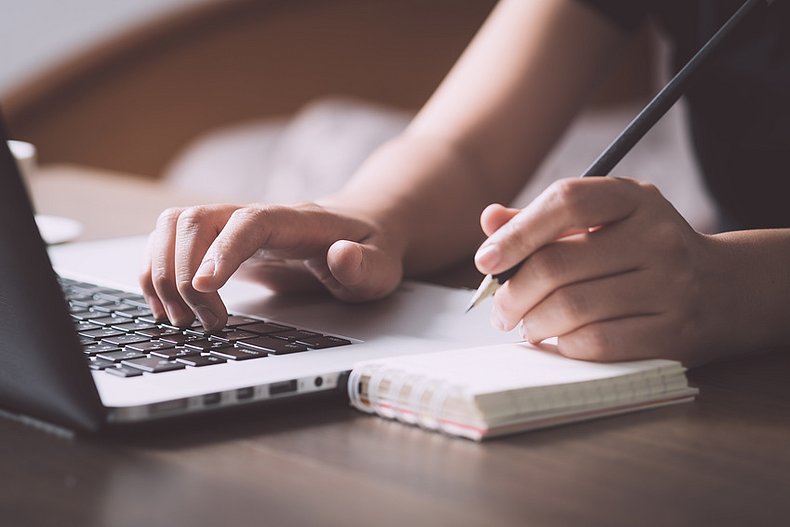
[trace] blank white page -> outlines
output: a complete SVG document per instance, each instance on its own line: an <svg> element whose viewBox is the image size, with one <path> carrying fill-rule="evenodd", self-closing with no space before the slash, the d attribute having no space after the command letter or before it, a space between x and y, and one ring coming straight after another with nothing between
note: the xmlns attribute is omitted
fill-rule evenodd
<svg viewBox="0 0 790 527"><path fill-rule="evenodd" d="M360 363L357 368L367 364L376 364L387 370L395 370L407 374L422 375L463 387L475 394L498 392L514 389L585 382L662 369L683 371L679 362L666 360L649 360L609 363L597 363L566 358L553 351L547 351L526 343L513 343L396 357Z"/></svg>

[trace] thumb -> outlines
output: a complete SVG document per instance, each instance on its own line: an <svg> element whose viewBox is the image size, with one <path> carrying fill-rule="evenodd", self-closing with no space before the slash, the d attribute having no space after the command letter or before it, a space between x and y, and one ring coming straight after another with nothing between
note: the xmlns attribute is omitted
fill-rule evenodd
<svg viewBox="0 0 790 527"><path fill-rule="evenodd" d="M480 221L481 226L486 236L490 236L511 219L519 213L520 209L506 207L496 203L486 207L481 214Z"/></svg>
<svg viewBox="0 0 790 527"><path fill-rule="evenodd" d="M352 301L371 300L383 297L390 293L397 287L401 280L403 271L400 257L374 244L358 243L346 240L339 240L332 244L327 253L327 265L339 288L332 293L343 299Z"/></svg>

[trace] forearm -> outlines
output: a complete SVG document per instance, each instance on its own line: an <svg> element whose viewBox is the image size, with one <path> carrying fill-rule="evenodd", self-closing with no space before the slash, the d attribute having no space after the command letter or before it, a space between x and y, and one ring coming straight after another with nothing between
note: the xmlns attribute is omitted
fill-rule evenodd
<svg viewBox="0 0 790 527"><path fill-rule="evenodd" d="M406 275L414 275L429 272L468 256L483 239L478 223L481 210L496 197L494 193L484 185L475 165L454 145L440 139L404 134L376 151L363 165L343 190L318 202L342 210L356 212L380 226L398 246L403 256Z"/></svg>
<svg viewBox="0 0 790 527"><path fill-rule="evenodd" d="M745 352L790 344L790 229L741 231L724 233L709 237L716 248L714 255L719 264L715 266L714 278L720 282L721 298L711 299L709 305L712 312L720 313L719 319L721 334L727 339L717 344L734 352Z"/></svg>
<svg viewBox="0 0 790 527"><path fill-rule="evenodd" d="M573 0L505 0L497 8L434 95L402 136L379 150L367 161L343 191L323 202L346 207L364 208L366 214L389 226L403 241L404 261L408 274L427 272L470 255L483 238L477 221L484 207L493 202L509 202L530 177L596 83L611 52L625 38L602 19Z"/></svg>

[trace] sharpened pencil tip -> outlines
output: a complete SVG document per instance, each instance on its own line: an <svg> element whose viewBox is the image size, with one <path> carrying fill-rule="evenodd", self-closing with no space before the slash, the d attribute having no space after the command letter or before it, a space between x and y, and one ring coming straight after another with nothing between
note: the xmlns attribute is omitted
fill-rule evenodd
<svg viewBox="0 0 790 527"><path fill-rule="evenodd" d="M499 282L495 278L488 274L484 279L476 291L470 303L465 312L466 313L479 304L488 297L493 295L500 286Z"/></svg>

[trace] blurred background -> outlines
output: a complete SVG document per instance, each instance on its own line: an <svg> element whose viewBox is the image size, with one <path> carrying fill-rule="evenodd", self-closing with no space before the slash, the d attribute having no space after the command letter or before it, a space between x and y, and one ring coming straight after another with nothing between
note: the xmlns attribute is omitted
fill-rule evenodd
<svg viewBox="0 0 790 527"><path fill-rule="evenodd" d="M375 146L399 133L445 75L495 4L492 0L128 0L109 2L97 0L26 0L0 18L0 41L6 58L0 65L0 103L13 136L36 144L41 164L76 165L152 180L166 187L229 201L291 201L310 199L339 187ZM666 77L662 64L667 51L654 30L647 27L634 37L608 82L591 96L591 104L544 164L536 178L513 203L521 206L555 178L576 176L606 146ZM622 163L615 173L655 182L696 227L710 230L715 214L698 180L688 147L681 107L666 118Z"/></svg>

